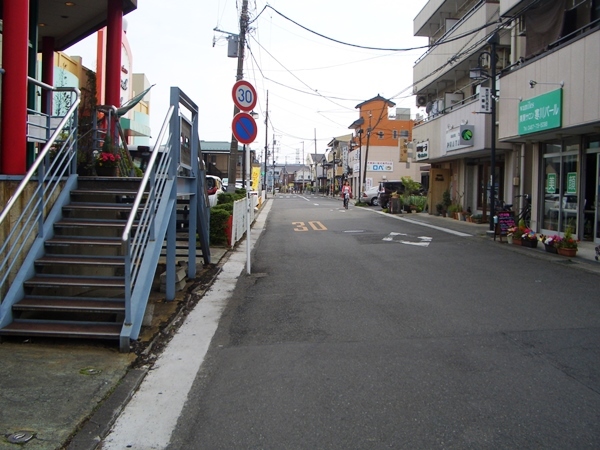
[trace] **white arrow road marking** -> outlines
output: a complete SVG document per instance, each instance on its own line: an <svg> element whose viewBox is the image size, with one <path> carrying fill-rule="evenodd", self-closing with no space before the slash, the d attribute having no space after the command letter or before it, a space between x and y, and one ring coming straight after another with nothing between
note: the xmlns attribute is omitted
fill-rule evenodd
<svg viewBox="0 0 600 450"><path fill-rule="evenodd" d="M394 236L408 236L407 234L403 233L390 232L387 236L382 239L385 241L392 241L394 240Z"/></svg>
<svg viewBox="0 0 600 450"><path fill-rule="evenodd" d="M396 242L408 245L419 246L424 247L428 247L433 238L425 236L420 236L416 238L420 240L418 242L405 240L404 239L396 240L393 238L396 236L409 236L409 234L392 232L382 239L383 241L392 242Z"/></svg>
<svg viewBox="0 0 600 450"><path fill-rule="evenodd" d="M420 237L418 238L423 240L420 242L414 242L401 240L400 243L410 245L417 246L428 247L431 242L432 239L427 237Z"/></svg>

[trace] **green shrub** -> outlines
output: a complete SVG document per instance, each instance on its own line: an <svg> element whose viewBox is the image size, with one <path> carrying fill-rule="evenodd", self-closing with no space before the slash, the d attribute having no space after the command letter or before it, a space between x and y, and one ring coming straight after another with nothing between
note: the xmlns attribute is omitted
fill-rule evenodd
<svg viewBox="0 0 600 450"><path fill-rule="evenodd" d="M416 210L420 212L424 210L425 210L427 203L427 197L424 196L412 195L410 197L410 204L415 207Z"/></svg>
<svg viewBox="0 0 600 450"><path fill-rule="evenodd" d="M235 194L226 192L218 195L217 200L217 205L225 204L228 203L233 203Z"/></svg>
<svg viewBox="0 0 600 450"><path fill-rule="evenodd" d="M210 217L210 245L227 245L227 234L226 230L228 221L231 214L227 209L221 206L216 206L211 208Z"/></svg>
<svg viewBox="0 0 600 450"><path fill-rule="evenodd" d="M217 205L233 203L238 200L246 198L246 191L243 189L236 189L235 193L231 193L227 192L219 194L217 198Z"/></svg>
<svg viewBox="0 0 600 450"><path fill-rule="evenodd" d="M233 203L225 203L221 204L218 204L215 206L211 208L211 214L215 209L219 209L227 211L230 214L234 213L233 212Z"/></svg>

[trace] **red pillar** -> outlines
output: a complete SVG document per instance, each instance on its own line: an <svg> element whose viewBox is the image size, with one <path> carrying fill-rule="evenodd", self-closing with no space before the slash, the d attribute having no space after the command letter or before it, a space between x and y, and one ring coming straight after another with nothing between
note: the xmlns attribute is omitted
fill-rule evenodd
<svg viewBox="0 0 600 450"><path fill-rule="evenodd" d="M52 86L54 85L54 47L55 41L53 37L44 37L42 41L42 82ZM41 111L48 114L52 114L52 95L47 95L45 90L43 92L42 103L42 107Z"/></svg>
<svg viewBox="0 0 600 450"><path fill-rule="evenodd" d="M29 0L12 0L3 2L3 26L2 59L5 72L2 84L2 121L0 159L2 173L8 175L22 175L26 173L26 135L28 56Z"/></svg>
<svg viewBox="0 0 600 450"><path fill-rule="evenodd" d="M123 15L122 0L108 0L107 9L107 30L106 53L105 102L108 105L120 106L120 84L121 62L121 53L123 24L122 26Z"/></svg>

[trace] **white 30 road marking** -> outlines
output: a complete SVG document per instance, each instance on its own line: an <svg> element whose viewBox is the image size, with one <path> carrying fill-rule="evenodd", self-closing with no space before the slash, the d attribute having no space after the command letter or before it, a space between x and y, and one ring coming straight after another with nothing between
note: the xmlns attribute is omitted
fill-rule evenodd
<svg viewBox="0 0 600 450"><path fill-rule="evenodd" d="M408 237L407 233L400 233L392 232L382 239L384 241L393 242L397 242L408 245L419 246L424 247L428 247L432 240L432 237L422 236L416 238L420 240L417 242L413 241L409 241L401 238L396 240L395 237L400 236L404 236Z"/></svg>

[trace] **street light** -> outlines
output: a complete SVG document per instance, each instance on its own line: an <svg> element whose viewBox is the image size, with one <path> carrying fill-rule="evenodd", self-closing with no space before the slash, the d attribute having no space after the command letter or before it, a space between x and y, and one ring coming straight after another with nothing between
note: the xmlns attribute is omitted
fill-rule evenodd
<svg viewBox="0 0 600 450"><path fill-rule="evenodd" d="M322 180L324 176L325 178L325 185L327 180L326 176L325 167L326 162L325 155L323 155L322 164L322 177L319 179ZM323 196L325 196L325 191L323 188ZM320 188L319 190L321 190L321 185ZM319 184L321 184L320 182Z"/></svg>
<svg viewBox="0 0 600 450"><path fill-rule="evenodd" d="M479 67L470 70L470 78L478 80L487 79L491 79L491 120L492 124L491 133L491 156L490 167L491 177L490 200L490 210L489 227L490 231L494 231L495 224L494 223L496 187L496 132L496 101L497 97L496 86L496 68L497 62L496 47L499 42L499 35L495 32L486 42L491 45L490 52L482 52L479 56ZM482 68L481 59L484 54L490 56L490 62L491 76Z"/></svg>

